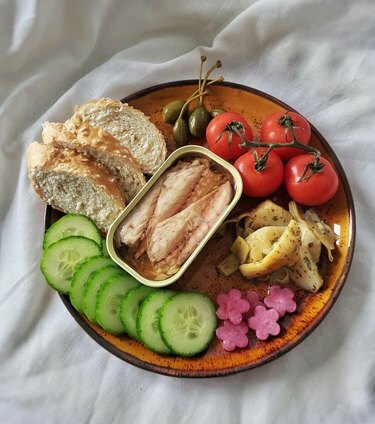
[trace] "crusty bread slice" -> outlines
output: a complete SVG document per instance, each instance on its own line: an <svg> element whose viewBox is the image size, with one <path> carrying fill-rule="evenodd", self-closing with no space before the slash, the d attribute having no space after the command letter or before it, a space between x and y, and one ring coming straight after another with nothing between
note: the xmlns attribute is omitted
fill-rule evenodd
<svg viewBox="0 0 375 424"><path fill-rule="evenodd" d="M92 163L87 157L71 149L56 148L52 145L46 145L38 142L34 142L27 147L27 159L28 175L35 191L41 199L54 208L66 213L78 213L90 217L100 229L107 231L109 227L125 207L124 197L114 178L109 175L102 165Z"/></svg>
<svg viewBox="0 0 375 424"><path fill-rule="evenodd" d="M47 144L55 144L67 148L72 148L105 166L111 175L116 178L125 196L126 203L130 202L146 183L145 178L141 171L137 162L126 147L121 144L117 139L107 132L103 130L80 121L75 121L71 120L68 129L64 124L58 123L45 123L42 135L43 142Z"/></svg>
<svg viewBox="0 0 375 424"><path fill-rule="evenodd" d="M121 103L119 100L103 99L89 101L82 105L76 107L72 120L76 121L77 119L103 129L110 133L120 141L120 143L127 147L138 162L143 173L150 174L154 174L164 161L167 153L166 144L162 134L153 123L150 122L149 118L140 111L126 104Z"/></svg>

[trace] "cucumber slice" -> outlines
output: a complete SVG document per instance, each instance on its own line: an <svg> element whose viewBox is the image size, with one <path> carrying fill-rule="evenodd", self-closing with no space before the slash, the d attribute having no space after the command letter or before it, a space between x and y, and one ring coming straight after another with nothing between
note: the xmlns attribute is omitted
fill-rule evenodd
<svg viewBox="0 0 375 424"><path fill-rule="evenodd" d="M176 293L170 290L161 290L152 292L145 298L140 307L137 317L136 323L138 339L148 348L156 353L165 354L171 354L172 352L166 345L162 339L160 334L159 323L159 313L161 308L167 299Z"/></svg>
<svg viewBox="0 0 375 424"><path fill-rule="evenodd" d="M101 247L95 242L87 238L79 236L71 236L58 241L50 245L43 253L40 266L42 272L48 283L56 290L64 294L68 294L70 289L71 281L75 270L81 261L85 260L90 257L100 255L101 253Z"/></svg>
<svg viewBox="0 0 375 424"><path fill-rule="evenodd" d="M101 248L102 244L102 238L100 232L92 221L86 216L78 214L67 214L54 223L47 231L44 237L43 246L44 250L50 245L62 239L72 236L83 236L96 242Z"/></svg>
<svg viewBox="0 0 375 424"><path fill-rule="evenodd" d="M106 239L104 238L102 238L102 251L104 256L109 256L109 253L107 249L106 243Z"/></svg>
<svg viewBox="0 0 375 424"><path fill-rule="evenodd" d="M96 305L97 295L101 286L111 277L117 274L126 274L116 265L109 265L92 273L90 277L87 281L84 287L83 306L83 311L89 320L94 323L97 323L96 318Z"/></svg>
<svg viewBox="0 0 375 424"><path fill-rule="evenodd" d="M161 336L166 345L176 354L183 356L193 356L203 351L208 347L214 336L217 322L215 307L211 299L207 296L199 293L189 292L180 292L167 299L160 311L160 321L159 321Z"/></svg>
<svg viewBox="0 0 375 424"><path fill-rule="evenodd" d="M116 275L109 278L101 287L98 293L96 304L96 319L98 323L102 328L111 333L116 335L125 333L125 329L120 319L120 306L122 301L129 290L135 287L139 286L139 282L130 275Z"/></svg>
<svg viewBox="0 0 375 424"><path fill-rule="evenodd" d="M122 302L120 308L120 318L123 325L127 334L132 338L137 339L137 332L136 325L137 315L140 307L142 303L146 296L154 290L154 289L143 285L129 290Z"/></svg>
<svg viewBox="0 0 375 424"><path fill-rule="evenodd" d="M70 300L72 304L78 312L83 313L83 302L84 288L85 284L89 278L92 273L106 266L115 264L110 258L106 256L101 255L92 257L80 263L80 264L74 272L70 288Z"/></svg>

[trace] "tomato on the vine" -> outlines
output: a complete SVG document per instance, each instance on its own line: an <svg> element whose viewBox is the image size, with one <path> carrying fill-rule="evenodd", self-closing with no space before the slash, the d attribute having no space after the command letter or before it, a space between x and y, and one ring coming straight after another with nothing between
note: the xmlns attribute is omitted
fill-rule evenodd
<svg viewBox="0 0 375 424"><path fill-rule="evenodd" d="M301 143L306 145L309 143L311 135L311 129L307 120L299 114L292 112L277 112L268 116L264 119L261 131L261 141L269 143L290 143L293 141L291 132L288 128L288 123L291 123L296 140ZM282 160L288 160L297 155L302 153L302 149L287 147L274 148L275 153L279 155ZM291 120L288 119L289 116Z"/></svg>
<svg viewBox="0 0 375 424"><path fill-rule="evenodd" d="M272 151L268 153L268 157L263 170L256 170L257 156L260 160L262 155L268 150L264 148L258 148L249 151L240 157L235 161L234 165L241 175L243 183L243 193L250 197L263 197L269 195L279 188L283 181L283 177L284 173L283 164L279 156Z"/></svg>
<svg viewBox="0 0 375 424"><path fill-rule="evenodd" d="M314 163L314 156L310 154L304 154L293 157L285 166L284 183L288 193L292 199L301 204L308 206L316 206L324 203L331 199L336 194L339 184L339 179L337 174L330 162L324 158L320 156L320 162L323 166L317 173L312 173L309 167L305 173L306 165Z"/></svg>
<svg viewBox="0 0 375 424"><path fill-rule="evenodd" d="M245 153L246 149L239 147L243 142L240 137L228 128L229 125L234 124L247 140L252 141L252 131L250 126L241 114L234 112L224 112L212 119L208 125L206 131L206 137L208 146L210 150L225 160L232 160L237 158Z"/></svg>

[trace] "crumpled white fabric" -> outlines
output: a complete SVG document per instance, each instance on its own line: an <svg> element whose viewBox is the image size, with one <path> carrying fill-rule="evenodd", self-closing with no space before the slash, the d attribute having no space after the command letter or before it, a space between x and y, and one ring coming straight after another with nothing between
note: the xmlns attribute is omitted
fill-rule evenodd
<svg viewBox="0 0 375 424"><path fill-rule="evenodd" d="M172 2L164 0L149 1L3 0L0 4L0 121L1 241L0 264L0 422L5 423L269 423L375 423L375 278L374 253L375 158L374 135L375 3L370 0L351 1L289 0L237 1L233 0ZM196 78L199 54L206 54L211 62L221 58L226 79L260 89L286 102L306 116L326 137L345 169L353 192L357 216L357 237L354 261L346 284L336 304L321 325L298 347L272 363L237 375L214 379L176 379L147 372L121 361L96 344L75 322L58 297L45 283L39 269L43 230L44 205L35 195L27 179L25 161L25 145L40 138L42 121L61 121L68 117L74 105L96 96L120 98L152 85L179 79Z"/></svg>

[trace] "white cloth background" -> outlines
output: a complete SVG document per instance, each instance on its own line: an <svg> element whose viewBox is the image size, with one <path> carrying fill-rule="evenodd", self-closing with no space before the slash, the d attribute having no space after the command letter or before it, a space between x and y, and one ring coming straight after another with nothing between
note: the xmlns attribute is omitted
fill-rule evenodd
<svg viewBox="0 0 375 424"><path fill-rule="evenodd" d="M0 4L0 148L1 219L0 340L0 422L5 423L284 423L375 423L375 268L374 264L375 148L374 140L375 96L375 2L370 0L350 1L331 0L191 1L3 0ZM46 119L60 121L68 117L74 105L88 99L103 96L121 98L143 88L168 81L196 77L198 58L204 52L211 62L220 57L224 66L222 71L227 80L249 85L276 96L301 112L324 134L342 162L350 182L355 200L358 226L355 256L348 280L336 304L318 329L300 345L283 357L262 367L229 377L214 379L177 379L146 372L121 361L96 344L75 322L58 297L45 283L39 269L43 230L44 205L35 195L27 179L24 152L27 144L40 138L41 124Z"/></svg>

